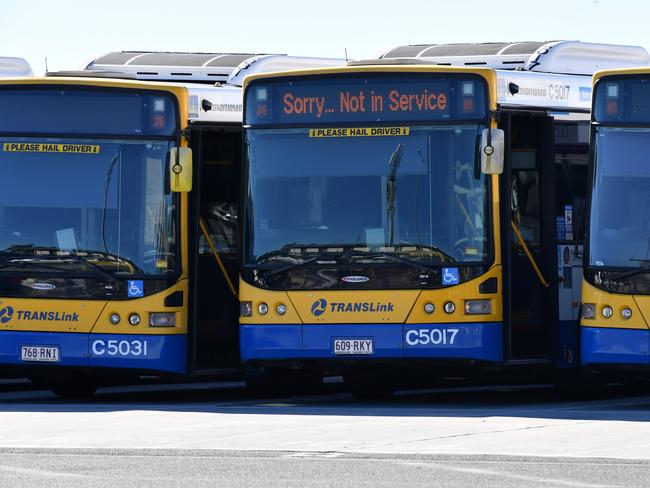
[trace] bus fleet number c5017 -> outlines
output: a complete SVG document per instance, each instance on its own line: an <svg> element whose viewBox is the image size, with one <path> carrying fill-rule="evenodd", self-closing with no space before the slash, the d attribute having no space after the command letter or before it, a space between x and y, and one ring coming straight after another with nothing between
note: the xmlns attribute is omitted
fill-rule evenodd
<svg viewBox="0 0 650 488"><path fill-rule="evenodd" d="M435 346L442 345L454 345L459 329L455 328L422 328L408 330L405 334L405 341L408 346L424 346L431 345Z"/></svg>

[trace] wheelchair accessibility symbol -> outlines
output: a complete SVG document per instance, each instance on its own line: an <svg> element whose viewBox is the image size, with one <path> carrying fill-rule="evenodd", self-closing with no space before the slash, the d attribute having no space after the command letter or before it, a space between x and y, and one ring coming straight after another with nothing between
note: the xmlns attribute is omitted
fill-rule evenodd
<svg viewBox="0 0 650 488"><path fill-rule="evenodd" d="M442 268L442 281L441 279L443 285L453 285L459 283L458 268Z"/></svg>
<svg viewBox="0 0 650 488"><path fill-rule="evenodd" d="M128 297L144 297L144 291L143 280L129 280L128 283L127 293Z"/></svg>

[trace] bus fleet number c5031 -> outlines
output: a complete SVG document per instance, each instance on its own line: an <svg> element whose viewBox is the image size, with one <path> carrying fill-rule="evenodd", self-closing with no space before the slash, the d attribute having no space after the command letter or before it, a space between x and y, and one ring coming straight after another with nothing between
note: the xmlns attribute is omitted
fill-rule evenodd
<svg viewBox="0 0 650 488"><path fill-rule="evenodd" d="M146 340L137 340L99 339L92 342L92 354L96 356L119 356L142 357L146 357L147 353L148 345Z"/></svg>

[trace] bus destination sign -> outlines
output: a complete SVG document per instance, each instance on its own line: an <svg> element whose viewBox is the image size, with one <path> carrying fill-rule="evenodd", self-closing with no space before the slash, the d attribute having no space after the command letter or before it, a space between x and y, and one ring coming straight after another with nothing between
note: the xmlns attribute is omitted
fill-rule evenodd
<svg viewBox="0 0 650 488"><path fill-rule="evenodd" d="M299 78L294 81L275 81L267 82L263 79L252 83L247 93L246 123L255 124L278 123L282 124L305 123L369 122L474 119L484 118L486 105L484 84L476 76L452 77L444 78L440 76L402 76L398 78L393 75L358 78L343 77L338 79L329 77L325 79Z"/></svg>

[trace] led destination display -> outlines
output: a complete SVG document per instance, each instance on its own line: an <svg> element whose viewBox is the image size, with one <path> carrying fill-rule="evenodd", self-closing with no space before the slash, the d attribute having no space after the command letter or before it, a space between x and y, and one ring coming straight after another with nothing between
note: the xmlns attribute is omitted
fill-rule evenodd
<svg viewBox="0 0 650 488"><path fill-rule="evenodd" d="M356 77L343 76L322 78L300 77L292 81L277 81L267 82L263 79L252 82L247 92L246 124L321 124L349 122L432 121L438 120L481 119L485 116L486 102L485 85L480 76L465 75L461 77L443 77L439 75L405 75L398 76L392 75Z"/></svg>

